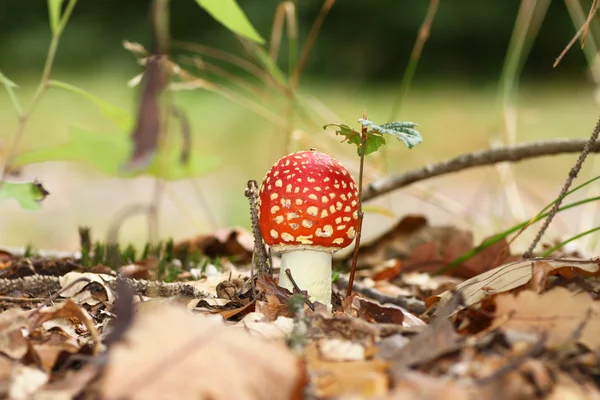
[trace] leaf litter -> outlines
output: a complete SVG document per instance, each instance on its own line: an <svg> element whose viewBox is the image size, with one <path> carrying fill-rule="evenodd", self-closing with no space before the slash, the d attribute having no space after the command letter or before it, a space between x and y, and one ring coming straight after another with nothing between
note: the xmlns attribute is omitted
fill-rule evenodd
<svg viewBox="0 0 600 400"><path fill-rule="evenodd" d="M237 227L183 241L172 246L177 255L192 250L209 255L210 263L185 261L173 282L157 281L162 257L134 259L118 270L101 264L84 266L78 256L26 256L3 251L0 270L5 271L0 282L0 396L18 399L118 398L288 399L503 398L598 398L600 335L597 300L600 260L571 257L522 259L510 252L506 241L488 248L444 275L430 274L476 246L470 232L448 227L430 226L423 216L406 216L388 232L363 246L353 294L346 299L342 294L348 279L344 272L334 282L333 313L317 305L311 309L303 293L294 294L277 285L277 276L250 273L254 246L249 233ZM271 264L277 269L280 260L274 255Z"/></svg>

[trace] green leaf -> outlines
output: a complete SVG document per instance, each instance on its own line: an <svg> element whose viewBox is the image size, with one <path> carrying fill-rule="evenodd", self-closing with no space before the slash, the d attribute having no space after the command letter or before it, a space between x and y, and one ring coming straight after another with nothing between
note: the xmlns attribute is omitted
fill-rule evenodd
<svg viewBox="0 0 600 400"><path fill-rule="evenodd" d="M189 162L183 166L179 161L180 155L180 146L174 145L166 146L148 167L142 170L127 171L123 167L131 151L132 144L128 132L108 133L102 133L87 131L76 127L71 128L68 142L43 148L19 155L15 159L12 165L19 166L54 161L74 161L85 162L101 172L108 175L120 178L129 178L144 175L149 175L160 179L171 180L177 180L195 177L205 174L215 169L220 163L220 159L215 156L191 152Z"/></svg>
<svg viewBox="0 0 600 400"><path fill-rule="evenodd" d="M18 85L11 80L0 72L0 83L4 86L15 109L18 115L21 116L22 114L22 108L14 91L15 88L18 88Z"/></svg>
<svg viewBox="0 0 600 400"><path fill-rule="evenodd" d="M39 182L27 182L23 183L17 182L10 182L4 181L0 186L0 200L11 199L17 200L22 208L31 210L41 208L40 204L49 193Z"/></svg>
<svg viewBox="0 0 600 400"><path fill-rule="evenodd" d="M405 143L405 144L409 149L422 142L422 138L418 131L414 129L417 125L417 124L410 122L392 122L380 125L376 125L372 121L360 118L358 122L376 132L388 134L395 136L399 140Z"/></svg>
<svg viewBox="0 0 600 400"><path fill-rule="evenodd" d="M120 128L124 131L130 131L132 128L134 123L134 119L131 113L127 112L108 102L99 98L80 88L64 82L53 80L48 81L49 86L66 90L70 92L81 96L94 103L99 109L104 116L110 119Z"/></svg>
<svg viewBox="0 0 600 400"><path fill-rule="evenodd" d="M385 138L380 135L371 133L367 133L367 139L365 147L365 156L374 152L375 152L382 146L386 143Z"/></svg>
<svg viewBox="0 0 600 400"><path fill-rule="evenodd" d="M195 0L199 5L215 19L230 30L256 42L262 44L266 41L259 35L235 0Z"/></svg>
<svg viewBox="0 0 600 400"><path fill-rule="evenodd" d="M354 130L348 126L344 124L328 124L323 127L325 129L330 126L333 126L338 128L336 131L336 135L341 135L346 137L343 141L357 146L357 153L360 157L361 133ZM367 135L367 139L365 145L365 156L378 150L382 146L386 143L384 138L379 134L370 131Z"/></svg>
<svg viewBox="0 0 600 400"><path fill-rule="evenodd" d="M47 0L49 15L50 25L52 34L55 35L57 34L61 16L61 7L64 0Z"/></svg>

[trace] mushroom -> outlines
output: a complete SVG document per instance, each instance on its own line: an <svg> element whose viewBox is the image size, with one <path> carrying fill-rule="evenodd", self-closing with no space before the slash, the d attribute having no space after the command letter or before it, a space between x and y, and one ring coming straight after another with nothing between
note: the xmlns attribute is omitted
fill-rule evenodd
<svg viewBox="0 0 600 400"><path fill-rule="evenodd" d="M331 287L332 257L333 253L351 244L355 238L358 220L358 189L352 176L342 164L330 156L313 150L301 151L284 156L274 164L263 179L259 193L258 205L259 227L264 240L274 251L281 253L281 267L279 277L279 285L293 292L293 285L284 270L289 269L294 281L300 289L307 292L310 299L325 304L331 311Z"/></svg>

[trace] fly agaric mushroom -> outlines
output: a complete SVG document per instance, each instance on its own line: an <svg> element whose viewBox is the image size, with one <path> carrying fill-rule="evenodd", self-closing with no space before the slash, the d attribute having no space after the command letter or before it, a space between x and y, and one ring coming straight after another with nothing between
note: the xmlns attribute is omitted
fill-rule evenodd
<svg viewBox="0 0 600 400"><path fill-rule="evenodd" d="M293 279L299 288L306 291L311 299L324 304L331 310L331 288L332 256L334 252L350 245L356 236L358 213L358 189L353 178L346 168L332 157L312 149L289 154L277 161L267 173L261 185L258 202L258 213L260 230L264 240L274 251L281 253L281 266L279 278L279 285L293 292L293 285L284 270L289 269Z"/></svg>

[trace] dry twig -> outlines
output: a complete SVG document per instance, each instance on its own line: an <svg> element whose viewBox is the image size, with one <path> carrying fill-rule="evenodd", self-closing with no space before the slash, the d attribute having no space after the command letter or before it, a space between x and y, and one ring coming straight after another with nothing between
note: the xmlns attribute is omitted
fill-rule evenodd
<svg viewBox="0 0 600 400"><path fill-rule="evenodd" d="M581 153L589 140L557 139L555 140L542 141L477 151L459 156L436 164L432 164L397 175L380 179L372 182L363 189L362 200L367 201L375 198L416 182L447 174L464 170L469 168L496 164L500 162L516 162L531 158L570 153ZM594 153L600 152L600 143L595 143L589 150Z"/></svg>

